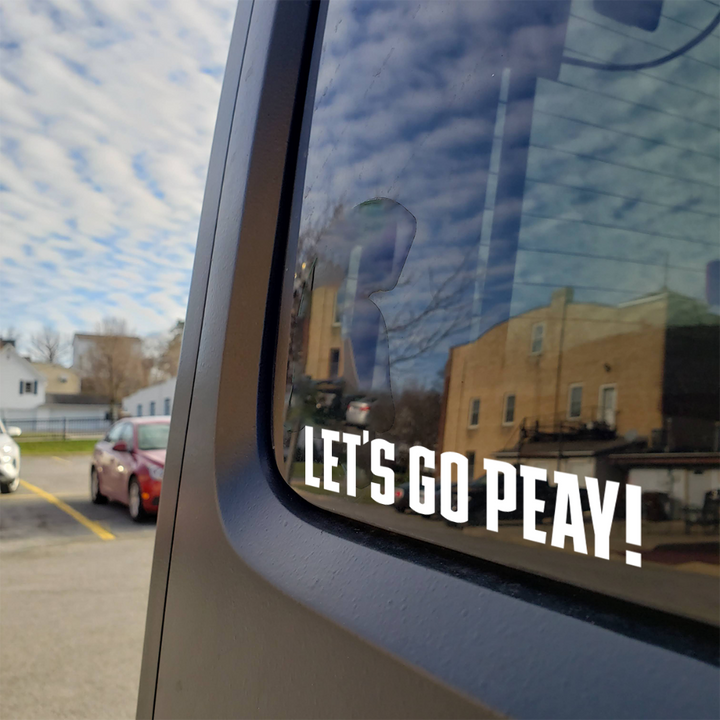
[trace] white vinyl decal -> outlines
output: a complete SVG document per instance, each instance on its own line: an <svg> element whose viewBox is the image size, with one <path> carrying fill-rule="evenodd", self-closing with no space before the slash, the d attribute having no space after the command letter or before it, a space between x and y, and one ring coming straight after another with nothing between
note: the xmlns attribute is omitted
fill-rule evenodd
<svg viewBox="0 0 720 720"><path fill-rule="evenodd" d="M538 483L549 483L548 470L525 465L515 466L506 462L485 458L482 463L486 474L485 524L488 531L499 532L500 513L522 512L523 539L543 545L548 544L563 549L568 541L573 552L588 555L588 547L578 474L553 471L552 480L556 489L551 532L540 531L536 525L537 514L546 512L546 501L537 496ZM324 490L340 494L344 486L347 496L356 497L358 448L370 443L370 496L375 503L392 506L395 496L395 472L387 463L395 459L395 444L383 439L369 440L367 431L361 435L323 429L316 435L312 426L305 426L305 483L312 487L321 488L321 479L313 475L313 444L316 437L322 442L322 486ZM450 522L460 525L468 522L469 494L468 459L455 451L439 453L439 463L435 452L421 446L413 446L409 452L409 507L420 515L432 515L437 512ZM599 482L597 478L584 477L594 537L594 557L610 560L609 541L613 520L616 516L621 483L613 481ZM630 566L641 567L641 487L625 484L625 522L626 542L638 549L627 550L625 561ZM345 484L333 479L333 470L338 467L339 459L333 452L333 444L345 444Z"/></svg>

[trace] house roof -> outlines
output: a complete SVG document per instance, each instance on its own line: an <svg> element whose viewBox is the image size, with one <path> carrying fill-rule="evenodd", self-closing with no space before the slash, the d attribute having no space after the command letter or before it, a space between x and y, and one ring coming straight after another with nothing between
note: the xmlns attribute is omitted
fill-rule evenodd
<svg viewBox="0 0 720 720"><path fill-rule="evenodd" d="M42 372L43 371L51 371L55 370L59 372L65 372L73 374L76 374L72 369L64 366L57 363L53 363L37 362L31 361L33 366Z"/></svg>
<svg viewBox="0 0 720 720"><path fill-rule="evenodd" d="M614 453L609 456L610 461L614 464L626 467L675 466L673 467L720 466L720 452L639 452L635 453Z"/></svg>
<svg viewBox="0 0 720 720"><path fill-rule="evenodd" d="M16 361L24 365L27 372L31 373L36 379L43 382L47 382L46 376L36 369L30 361L20 355L13 344L5 343L0 350L0 354L4 354L9 357L13 357Z"/></svg>
<svg viewBox="0 0 720 720"><path fill-rule="evenodd" d="M130 403L134 401L135 397L146 392L146 391L168 384L175 383L177 379L177 376L174 376L145 387L139 389L129 395L124 397L122 401L124 403Z"/></svg>
<svg viewBox="0 0 720 720"><path fill-rule="evenodd" d="M85 394L46 393L46 404L61 404L84 405L108 405L110 401L107 397L99 395Z"/></svg>
<svg viewBox="0 0 720 720"><path fill-rule="evenodd" d="M140 342L141 340L138 336L115 335L91 334L87 334L75 333L73 340L78 339L83 339L92 340L100 338L113 337L123 338L131 341L135 341Z"/></svg>
<svg viewBox="0 0 720 720"><path fill-rule="evenodd" d="M564 457L591 457L621 451L626 448L637 448L640 444L636 441L629 441L624 438L617 438L612 440L580 440L576 441L570 440L560 443L556 441L530 441L523 443L522 448L517 446L494 453L495 457L502 458L518 458L558 457L559 452Z"/></svg>

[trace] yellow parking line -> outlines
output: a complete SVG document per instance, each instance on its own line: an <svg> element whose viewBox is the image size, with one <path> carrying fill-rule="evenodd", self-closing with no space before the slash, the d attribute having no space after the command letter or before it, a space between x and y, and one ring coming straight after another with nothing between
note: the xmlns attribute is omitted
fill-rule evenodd
<svg viewBox="0 0 720 720"><path fill-rule="evenodd" d="M65 458L64 458L57 456L52 456L52 459L69 464L70 464L70 461Z"/></svg>
<svg viewBox="0 0 720 720"><path fill-rule="evenodd" d="M0 497L0 503L4 503L8 501L21 500L26 500L39 501L45 498L31 493L12 493L14 494L2 495ZM66 497L69 498L79 499L78 493L72 492L64 492L62 493L58 493L54 496L60 498Z"/></svg>
<svg viewBox="0 0 720 720"><path fill-rule="evenodd" d="M27 489L35 493L68 514L81 524L90 530L103 540L109 540L116 539L114 535L95 522L90 520L80 513L55 496L21 479L20 484Z"/></svg>

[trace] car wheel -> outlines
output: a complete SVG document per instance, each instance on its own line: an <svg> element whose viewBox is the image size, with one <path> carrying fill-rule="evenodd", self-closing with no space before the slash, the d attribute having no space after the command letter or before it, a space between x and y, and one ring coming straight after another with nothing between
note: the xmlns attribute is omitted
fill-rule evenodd
<svg viewBox="0 0 720 720"><path fill-rule="evenodd" d="M90 483L91 499L94 504L103 504L107 503L108 499L101 491L100 488L99 479L96 468L91 468L91 481Z"/></svg>
<svg viewBox="0 0 720 720"><path fill-rule="evenodd" d="M143 507L140 486L137 478L132 477L130 481L128 494L129 498L128 503L129 512L132 519L136 522L140 522L144 520L146 516L146 513Z"/></svg>
<svg viewBox="0 0 720 720"><path fill-rule="evenodd" d="M19 478L15 478L14 480L10 481L4 481L0 482L0 491L3 494L8 494L14 492L18 489L19 483Z"/></svg>

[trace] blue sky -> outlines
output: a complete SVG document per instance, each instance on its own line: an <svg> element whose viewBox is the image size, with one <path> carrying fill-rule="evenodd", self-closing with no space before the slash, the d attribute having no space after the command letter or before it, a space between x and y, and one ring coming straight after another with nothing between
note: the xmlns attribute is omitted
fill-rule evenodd
<svg viewBox="0 0 720 720"><path fill-rule="evenodd" d="M572 285L576 302L615 305L668 288L704 301L706 264L720 256L718 149L720 29L676 60L639 72L610 72L562 63L558 77L540 77L532 106L530 144L521 202L489 200L500 162L492 141L500 134L501 81L511 57L510 78L523 76L517 69L544 41L537 27L503 32L495 28L497 5L480 3L364 3L330 6L311 133L303 211L304 227L321 226L324 214L338 202L348 208L378 196L400 202L417 219L417 231L397 288L372 296L390 326L420 312L437 287L454 274L483 291L484 278L504 269L512 287L502 311L515 315L548 303L553 289ZM657 29L651 33L599 15L590 1L573 0L563 52L602 63L637 63L656 59L684 45L708 26L720 9L716 2L666 0ZM451 345L475 339L493 317L473 305L472 292L413 327L416 337L400 333L390 343L391 358L453 322L458 329L415 362L392 370L430 383L437 379ZM517 260L488 270L488 246L497 233L489 212L521 215ZM512 142L514 126L510 119L503 129Z"/></svg>
<svg viewBox="0 0 720 720"><path fill-rule="evenodd" d="M165 331L184 316L208 160L223 73L236 4L234 0L120 0L111 3L88 0L10 0L0 3L0 153L0 332L13 325L25 340L46 322L65 333L89 331L106 315L123 317L140 335Z"/></svg>

